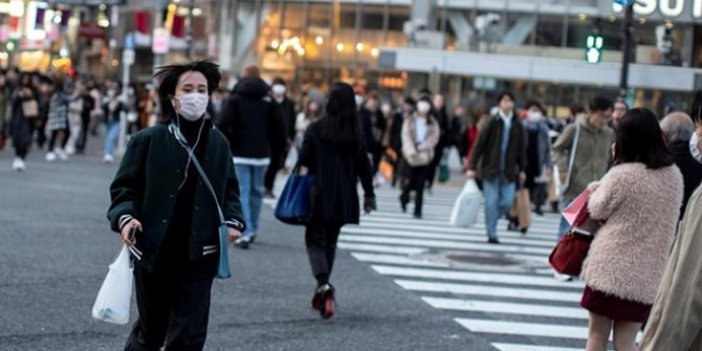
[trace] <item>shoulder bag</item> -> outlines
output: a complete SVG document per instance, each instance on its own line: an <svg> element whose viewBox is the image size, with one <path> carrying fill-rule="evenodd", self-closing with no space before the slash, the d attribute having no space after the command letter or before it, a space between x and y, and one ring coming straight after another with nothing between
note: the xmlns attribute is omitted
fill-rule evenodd
<svg viewBox="0 0 702 351"><path fill-rule="evenodd" d="M282 222L294 225L304 225L309 222L311 215L311 190L316 181L315 177L311 175L301 175L300 172L301 165L298 163L293 170L292 174L288 178L283 191L276 205L275 212L275 217Z"/></svg>
<svg viewBox="0 0 702 351"><path fill-rule="evenodd" d="M580 135L580 124L576 121L575 123L576 127L575 136L572 143L570 153L567 174L566 181L562 184L559 190L560 195L563 195L568 188L569 187L575 158Z"/></svg>

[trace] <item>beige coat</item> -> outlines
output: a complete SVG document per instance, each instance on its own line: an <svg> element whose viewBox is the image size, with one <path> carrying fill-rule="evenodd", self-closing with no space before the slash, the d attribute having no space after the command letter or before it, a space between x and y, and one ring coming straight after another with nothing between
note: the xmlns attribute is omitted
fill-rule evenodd
<svg viewBox="0 0 702 351"><path fill-rule="evenodd" d="M595 191L591 194L588 205L592 218L607 221L596 234L583 268L583 277L588 286L596 290L610 294L623 299L648 304L653 304L663 273L675 235L683 193L683 178L678 168L674 165L654 170L646 168L643 163L627 163L615 166L606 174Z"/></svg>
<svg viewBox="0 0 702 351"><path fill-rule="evenodd" d="M416 119L419 117L413 116L406 117L403 123L401 131L402 143L402 153L405 158L409 158L418 152L428 152L432 153L432 159L434 149L438 142L439 141L440 133L438 122L432 117L428 118L424 142L417 145L416 140Z"/></svg>
<svg viewBox="0 0 702 351"><path fill-rule="evenodd" d="M569 177L569 186L565 190L564 197L572 199L584 191L588 184L600 180L607 171L611 155L611 146L615 140L615 135L612 129L608 127L601 129L592 126L586 121L579 122L580 132L575 153L572 171ZM576 125L572 124L567 127L552 146L552 159L557 166L560 172L567 172L571 153L575 142L576 130Z"/></svg>
<svg viewBox="0 0 702 351"><path fill-rule="evenodd" d="M640 351L655 351L664 350L687 351L702 351L702 185L695 192L690 199L685 215L679 229L678 235L670 258L665 271L658 295L645 331L643 341L640 347Z"/></svg>

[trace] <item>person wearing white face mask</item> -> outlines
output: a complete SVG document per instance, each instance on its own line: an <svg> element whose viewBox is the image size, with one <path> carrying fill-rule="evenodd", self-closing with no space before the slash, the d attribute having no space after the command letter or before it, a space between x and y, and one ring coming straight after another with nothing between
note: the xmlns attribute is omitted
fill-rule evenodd
<svg viewBox="0 0 702 351"><path fill-rule="evenodd" d="M294 103L290 101L286 95L287 89L286 83L282 78L278 77L273 80L271 88L271 92L274 100L280 108L285 126L285 148L271 154L271 163L267 169L264 178L264 186L265 188L264 197L271 198L275 198L273 192L276 175L284 166L284 162L290 147L292 147L296 132L295 127L296 119Z"/></svg>
<svg viewBox="0 0 702 351"><path fill-rule="evenodd" d="M416 113L406 118L403 123L402 130L402 150L404 166L402 168L409 174L403 174L407 179L403 185L400 200L400 204L403 212L406 212L410 197L410 192L415 190L415 198L414 217L418 219L422 218L423 195L430 164L433 159L435 147L439 141L440 133L438 122L432 117L430 113L432 107L430 97L424 96L418 100L416 107Z"/></svg>
<svg viewBox="0 0 702 351"><path fill-rule="evenodd" d="M527 155L526 178L525 187L530 191L530 198L534 206L534 212L538 215L543 215L541 208L546 199L546 185L552 174L552 164L551 157L550 142L548 133L549 129L544 116L544 110L540 103L535 101L529 101L526 105L527 116L524 123L526 128L527 136Z"/></svg>
<svg viewBox="0 0 702 351"><path fill-rule="evenodd" d="M140 131L131 138L118 171L110 187L111 203L108 214L112 230L120 233L123 243L129 246L133 257L137 307L139 314L124 350L203 350L206 338L212 282L218 270L220 252L223 248L218 234L220 225L227 224L229 243L238 239L245 228L239 196L239 187L226 138L214 125L205 112L211 92L217 87L221 78L217 64L202 61L188 64L161 67L155 77L159 83L158 94L163 111L164 123ZM196 162L201 165L204 174L197 169ZM221 224L219 212L226 221Z"/></svg>

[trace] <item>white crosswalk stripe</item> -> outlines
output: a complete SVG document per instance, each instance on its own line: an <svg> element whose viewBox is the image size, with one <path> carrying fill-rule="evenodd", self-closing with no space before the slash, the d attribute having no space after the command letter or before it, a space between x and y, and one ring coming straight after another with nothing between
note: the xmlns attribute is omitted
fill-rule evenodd
<svg viewBox="0 0 702 351"><path fill-rule="evenodd" d="M507 222L501 219L497 228L501 245L487 244L482 209L475 226L471 228L456 228L449 225L448 220L459 188L437 187L432 195L425 194L423 219L418 220L399 210L398 191L384 188L377 190L378 211L361 217L360 225L343 227L339 247L350 251L354 258L369 265L377 273L392 278L397 285L420 296L422 301L433 307L450 313L460 325L474 333L484 334L495 349L502 351L570 351L583 350L587 336L587 311L579 306L584 285L581 281L563 282L555 279L546 259L555 244L559 218L558 214L547 214L543 217L535 216L527 234L506 231ZM498 262L504 260L513 264L490 264L491 258ZM451 259L450 255L466 256L469 260Z"/></svg>
<svg viewBox="0 0 702 351"><path fill-rule="evenodd" d="M587 311L579 306L584 285L583 281L563 282L555 279L548 265L548 256L556 242L556 233L560 218L557 214L549 213L543 216L533 216L531 225L527 234L506 231L507 222L501 218L498 225L499 246L486 243L484 216L481 207L476 225L470 228L454 228L448 222L454 201L461 189L436 186L432 195L425 194L422 220L412 218L410 205L406 214L400 211L398 198L399 191L384 187L375 191L379 210L369 215L362 215L360 225L350 225L343 227L337 248L349 251L356 260L366 263L378 274L391 278L399 287L417 294L428 305L451 314L458 324L472 332L484 335L495 349L502 351L571 351L584 349L587 333ZM268 201L269 205L275 206L275 201Z"/></svg>

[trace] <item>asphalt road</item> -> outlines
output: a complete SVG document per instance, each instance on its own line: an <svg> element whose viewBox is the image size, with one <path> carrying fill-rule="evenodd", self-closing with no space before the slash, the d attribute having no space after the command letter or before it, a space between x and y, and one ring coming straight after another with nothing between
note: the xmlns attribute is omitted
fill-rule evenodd
<svg viewBox="0 0 702 351"><path fill-rule="evenodd" d="M98 155L75 158L66 162L46 163L38 152L31 154L25 173L11 172L12 153L7 149L0 154L0 350L120 350L129 333L129 326L116 326L92 320L90 310L109 264L120 248L118 237L110 231L105 215L109 201L108 186L117 166L102 164ZM485 338L459 326L448 313L432 308L421 301L419 296L406 291L374 272L368 265L355 261L346 251L340 251L332 280L338 290L338 313L332 320L324 321L308 307L315 283L309 271L301 228L283 225L274 220L271 210L265 206L262 216L261 230L255 245L248 251L230 250L234 279L215 282L206 350L494 350Z"/></svg>

